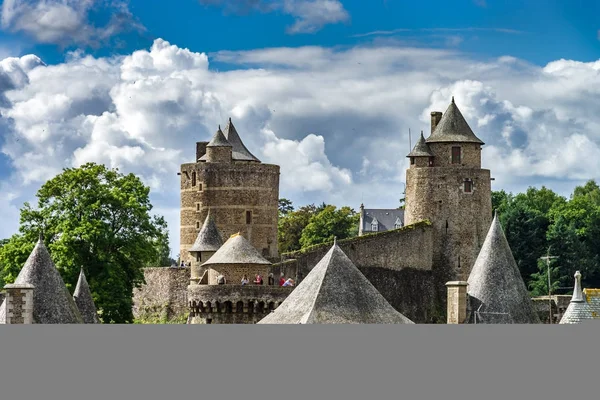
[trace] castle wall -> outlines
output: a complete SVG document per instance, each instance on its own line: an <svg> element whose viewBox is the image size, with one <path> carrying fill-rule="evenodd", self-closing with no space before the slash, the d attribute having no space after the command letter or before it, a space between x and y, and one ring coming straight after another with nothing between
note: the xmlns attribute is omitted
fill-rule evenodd
<svg viewBox="0 0 600 400"><path fill-rule="evenodd" d="M492 219L490 171L481 168L455 167L438 167L407 169L405 224L411 224L424 219L432 221L433 233L433 265L438 283L443 287L446 281L467 280L489 228ZM473 183L472 193L465 193L463 189L464 179L471 179Z"/></svg>
<svg viewBox="0 0 600 400"><path fill-rule="evenodd" d="M135 318L139 318L145 315L164 315L169 319L182 313L188 313L187 296L187 289L190 279L190 270L187 268L178 268L159 267L155 268L143 268L146 284L139 289L134 289L133 303L133 313Z"/></svg>
<svg viewBox="0 0 600 400"><path fill-rule="evenodd" d="M432 267L433 245L432 228L428 222L420 222L399 229L337 241L338 245L350 259L394 308L410 319L417 323L444 321L444 313L440 308L438 298L445 295L445 287L438 291L435 285ZM286 274L296 273L297 278L300 282L331 248L330 243L283 255L288 260L284 263Z"/></svg>
<svg viewBox="0 0 600 400"><path fill-rule="evenodd" d="M477 143L439 143L435 142L433 143L429 143L429 147L435 156L434 161L434 167L453 167L458 166L474 168L481 168L481 145ZM461 164L452 164L452 147L461 147Z"/></svg>
<svg viewBox="0 0 600 400"><path fill-rule="evenodd" d="M188 290L188 303L191 319L191 324L255 324L278 307L292 291L294 287L289 287L249 285L244 286L238 284L234 285L189 285Z"/></svg>
<svg viewBox="0 0 600 400"><path fill-rule="evenodd" d="M266 257L278 257L277 238L277 231L279 188L279 166L259 163L237 162L230 163L190 163L181 165L181 191L180 254L184 261L195 261L188 251L192 245L207 215L209 206L224 241L230 236L238 232L243 235Z"/></svg>

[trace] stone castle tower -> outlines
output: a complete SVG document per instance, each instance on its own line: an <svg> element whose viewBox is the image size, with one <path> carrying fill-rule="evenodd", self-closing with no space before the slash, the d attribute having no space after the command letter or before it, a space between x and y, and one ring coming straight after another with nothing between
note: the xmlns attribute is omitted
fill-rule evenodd
<svg viewBox="0 0 600 400"><path fill-rule="evenodd" d="M264 257L273 259L278 256L277 235L280 166L261 163L244 145L230 119L223 133L220 128L210 142L197 142L195 162L182 164L180 169L181 183L180 236L180 259L197 267L206 260L199 260L196 254L190 251L196 240L210 209L219 232L225 237L238 233L242 234Z"/></svg>
<svg viewBox="0 0 600 400"><path fill-rule="evenodd" d="M444 114L440 112L431 112L431 135L426 139L422 135L408 156L411 162L406 174L406 196L405 225L427 219L432 222L434 244L433 265L439 279L446 280L467 280L492 221L490 171L481 168L481 147L484 143L474 134L452 98L452 102Z"/></svg>

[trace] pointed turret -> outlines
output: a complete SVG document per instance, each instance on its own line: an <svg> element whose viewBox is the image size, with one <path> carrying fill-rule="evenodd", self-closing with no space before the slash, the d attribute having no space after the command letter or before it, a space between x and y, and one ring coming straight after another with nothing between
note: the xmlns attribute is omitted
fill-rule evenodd
<svg viewBox="0 0 600 400"><path fill-rule="evenodd" d="M216 225L215 220L209 207L207 216L201 229L193 245L189 250L191 252L215 252L224 244Z"/></svg>
<svg viewBox="0 0 600 400"><path fill-rule="evenodd" d="M581 272L577 270L574 276L575 280L573 296L559 323L560 324L575 324L587 320L600 319L600 296L600 291L590 291L589 295L586 295L582 289L581 278Z"/></svg>
<svg viewBox="0 0 600 400"><path fill-rule="evenodd" d="M207 145L206 147L232 147L231 143L227 140L219 125L217 132L215 134L211 140Z"/></svg>
<svg viewBox="0 0 600 400"><path fill-rule="evenodd" d="M82 317L63 280L53 262L44 244L40 234L40 238L16 279L14 284L29 284L34 286L33 299L33 322L39 324L64 324L83 323ZM0 323L5 323L6 317L6 306L4 301L0 307Z"/></svg>
<svg viewBox="0 0 600 400"><path fill-rule="evenodd" d="M80 271L78 282L73 294L73 298L82 316L84 323L89 324L95 324L100 323L97 312L87 280L84 273L83 266Z"/></svg>
<svg viewBox="0 0 600 400"><path fill-rule="evenodd" d="M352 262L339 247L335 241L330 250L274 312L261 320L258 324L414 324L409 319L394 309Z"/></svg>
<svg viewBox="0 0 600 400"><path fill-rule="evenodd" d="M442 142L473 143L484 144L473 132L452 98L452 102L451 103L432 133L426 140L427 143Z"/></svg>
<svg viewBox="0 0 600 400"><path fill-rule="evenodd" d="M244 145L231 120L231 118L229 118L227 125L225 129L224 134L227 139L233 147L233 160L240 161L251 161L260 162L260 160L253 155Z"/></svg>
<svg viewBox="0 0 600 400"><path fill-rule="evenodd" d="M406 157L434 157L433 153L429 147L425 139L422 131L419 139L415 145L412 150Z"/></svg>
<svg viewBox="0 0 600 400"><path fill-rule="evenodd" d="M540 323L539 317L533 307L533 303L522 278L497 216L495 215L492 222L485 240L468 279L468 287L467 292L470 297L471 315L470 322L492 324L511 324Z"/></svg>

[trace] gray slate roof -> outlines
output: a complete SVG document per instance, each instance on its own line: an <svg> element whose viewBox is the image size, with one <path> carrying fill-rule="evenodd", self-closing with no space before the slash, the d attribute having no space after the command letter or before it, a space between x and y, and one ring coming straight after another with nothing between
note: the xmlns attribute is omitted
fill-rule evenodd
<svg viewBox="0 0 600 400"><path fill-rule="evenodd" d="M232 147L232 146L225 137L219 126L217 131L211 140L207 145L207 147Z"/></svg>
<svg viewBox="0 0 600 400"><path fill-rule="evenodd" d="M189 250L191 252L216 251L224 244L214 219L209 208L207 216L202 227L199 232L197 237L193 245Z"/></svg>
<svg viewBox="0 0 600 400"><path fill-rule="evenodd" d="M271 263L261 256L257 249L253 247L251 243L240 234L234 234L202 265L207 266L215 264L234 264L267 265Z"/></svg>
<svg viewBox="0 0 600 400"><path fill-rule="evenodd" d="M414 324L410 320L393 308L387 301L358 269L340 248L335 243L329 251L292 292L276 310L261 320L258 324Z"/></svg>
<svg viewBox="0 0 600 400"><path fill-rule="evenodd" d="M39 324L62 324L83 323L82 317L74 301L41 239L37 243L15 281L14 284L30 284L34 285L33 297L34 301L33 310L33 322ZM0 307L0 323L6 323L5 300Z"/></svg>
<svg viewBox="0 0 600 400"><path fill-rule="evenodd" d="M423 131L421 131L421 134L419 139L412 150L407 156L408 157L434 157L433 153L427 144L427 143L423 135Z"/></svg>
<svg viewBox="0 0 600 400"><path fill-rule="evenodd" d="M474 323L475 311L479 310L476 323L493 324L517 324L540 323L539 318L533 306L532 300L527 290L497 216L495 214L486 238L468 279L468 287L467 292L470 296L472 314L469 321Z"/></svg>
<svg viewBox="0 0 600 400"><path fill-rule="evenodd" d="M87 280L84 273L84 272L82 267L80 273L78 280L77 285L73 294L73 298L82 316L84 323L89 324L96 324L100 323L97 312Z"/></svg>
<svg viewBox="0 0 600 400"><path fill-rule="evenodd" d="M581 279L581 275L578 270L575 274L575 284L573 296L559 323L562 324L576 324L586 320L600 319L600 289L587 289L582 292Z"/></svg>
<svg viewBox="0 0 600 400"><path fill-rule="evenodd" d="M398 218L404 227L404 209L364 209L363 226L362 228L363 232L371 232L371 224L375 218L378 222L378 232L396 229L395 224Z"/></svg>
<svg viewBox="0 0 600 400"><path fill-rule="evenodd" d="M478 138L477 138L468 124L452 98L452 102L442 117L432 134L426 140L427 143L440 142L469 142L483 144L485 143Z"/></svg>
<svg viewBox="0 0 600 400"><path fill-rule="evenodd" d="M232 160L237 161L252 161L259 162L261 161L257 158L245 147L230 118L224 132L224 135L227 140L232 146ZM208 155L204 154L198 161L206 161Z"/></svg>

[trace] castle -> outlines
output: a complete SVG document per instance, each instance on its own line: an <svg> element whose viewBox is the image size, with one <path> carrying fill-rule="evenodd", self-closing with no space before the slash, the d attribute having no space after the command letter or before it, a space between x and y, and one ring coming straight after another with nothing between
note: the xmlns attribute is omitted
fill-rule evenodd
<svg viewBox="0 0 600 400"><path fill-rule="evenodd" d="M445 283L449 281L463 281L468 278L490 226L492 217L490 171L481 168L481 147L484 143L474 134L453 99L445 113L431 112L431 133L427 139L422 136L408 155L410 163L406 178L406 210L388 210L378 218L386 222L385 229L359 229L360 237L340 242L340 247L392 306L416 322L439 322L445 319L447 293ZM188 300L191 322L198 323L257 322L263 314L276 308L290 292L276 285L239 285L243 274L253 278L257 274L278 276L283 272L301 282L330 248L326 245L298 253L282 255L283 261L277 260L277 234L279 166L263 164L246 149L230 118L224 132L219 127L210 142L196 143L196 162L181 165L181 258L192 262ZM361 227L378 225L377 210L365 210L361 205ZM217 285L216 273L226 277L227 285ZM222 238L238 233L223 244Z"/></svg>

